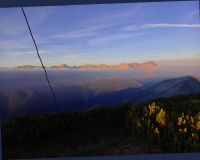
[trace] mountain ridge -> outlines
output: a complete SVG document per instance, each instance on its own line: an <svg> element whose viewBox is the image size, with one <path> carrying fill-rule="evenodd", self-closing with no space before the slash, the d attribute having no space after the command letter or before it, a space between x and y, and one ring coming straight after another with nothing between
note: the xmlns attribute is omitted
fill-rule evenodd
<svg viewBox="0 0 200 160"><path fill-rule="evenodd" d="M127 99L128 96L136 94L139 91L143 89L144 85L138 81L134 80L126 80L119 78L113 79L104 79L96 81L90 82L79 82L71 84L61 88L54 92L60 110L65 110L66 112L69 108L73 111L81 109L85 110L86 109L91 108L97 105L105 104L110 106L119 104L124 103L124 99ZM2 107L0 108L2 115L2 120L8 119L11 116L15 114L19 115L39 113L49 112L57 112L57 110L52 94L48 93L44 93L28 90L22 90L18 91L14 91L1 94L0 92L0 98Z"/></svg>
<svg viewBox="0 0 200 160"><path fill-rule="evenodd" d="M56 66L54 65L50 67L46 67L46 68L57 69L62 69L66 68L71 69L153 69L158 67L158 65L153 61L147 61L149 62L139 63L122 63L115 65L97 64L99 65L89 64L78 66L74 66L72 67L65 64L61 64L60 66ZM25 65L23 66L12 67L15 69L19 68L26 69L30 69L43 68L39 66Z"/></svg>
<svg viewBox="0 0 200 160"><path fill-rule="evenodd" d="M162 98L164 97L166 98L172 96L183 94L187 94L196 93L200 92L200 78L193 76L188 76L187 74L187 76L179 78L174 78L166 80L163 81L156 84L155 85L148 88L144 91L142 91L139 93L138 93L136 97L134 97L132 101L136 101L134 102L134 105L140 104L139 103L151 100L158 98Z"/></svg>
<svg viewBox="0 0 200 160"><path fill-rule="evenodd" d="M172 96L183 94L187 94L196 93L200 92L200 78L187 75L183 77L167 79L152 86L147 88L144 84L134 79L130 80L126 80L121 78L105 79L101 79L96 81L88 82L77 82L66 86L59 89L55 91L55 94L60 110L68 110L69 108L73 111L81 109L83 110L87 109L103 104L110 106L121 104L129 100L133 101L133 107L140 103L148 101L159 98L166 98ZM2 107L1 108L2 118L7 119L11 115L16 114L20 115L37 113L50 112L57 112L57 110L52 94L43 93L27 90L22 90L20 91L16 91L4 93L0 93L0 98Z"/></svg>

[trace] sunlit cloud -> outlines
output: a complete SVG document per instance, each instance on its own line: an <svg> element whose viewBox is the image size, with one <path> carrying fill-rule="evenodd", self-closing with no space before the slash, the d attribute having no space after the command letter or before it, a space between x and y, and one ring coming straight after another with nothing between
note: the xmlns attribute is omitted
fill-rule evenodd
<svg viewBox="0 0 200 160"><path fill-rule="evenodd" d="M200 24L190 24L192 25L184 24L142 24L144 25L136 26L138 25L134 25L121 29L122 30L137 30L141 29L156 28L160 28L164 27L162 28L167 27L191 27L193 28L200 27Z"/></svg>
<svg viewBox="0 0 200 160"><path fill-rule="evenodd" d="M101 38L93 39L88 41L90 45L104 45L110 43L110 42L122 39L130 38L140 36L148 33L135 33L133 34L123 34L110 36Z"/></svg>

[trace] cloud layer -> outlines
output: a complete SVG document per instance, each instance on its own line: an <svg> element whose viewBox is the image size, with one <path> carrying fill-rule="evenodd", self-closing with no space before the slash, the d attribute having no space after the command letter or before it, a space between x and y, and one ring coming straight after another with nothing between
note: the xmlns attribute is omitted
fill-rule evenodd
<svg viewBox="0 0 200 160"><path fill-rule="evenodd" d="M185 24L144 24L139 26L135 25L129 26L125 28L121 29L122 30L137 30L142 29L155 28L170 27L194 27L192 28L196 27L200 27L200 24L189 24L191 25Z"/></svg>

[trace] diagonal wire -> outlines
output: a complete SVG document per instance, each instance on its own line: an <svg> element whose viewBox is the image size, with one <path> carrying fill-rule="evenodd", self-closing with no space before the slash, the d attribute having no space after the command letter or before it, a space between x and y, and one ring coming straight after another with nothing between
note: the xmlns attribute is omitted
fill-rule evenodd
<svg viewBox="0 0 200 160"><path fill-rule="evenodd" d="M37 46L32 33L31 30L31 28L30 27L25 13L23 7L21 7L23 13L26 21L27 23L27 25L29 29L33 42L34 42L38 57L39 57L41 63L45 73L46 77L46 79L50 87L52 94L54 98L54 100L56 104L56 106L59 112L60 112L60 110L57 103L56 98L51 85L48 79L47 73L42 61L42 60L39 54ZM65 123L64 120L63 121L65 128L65 129L67 133L67 128Z"/></svg>

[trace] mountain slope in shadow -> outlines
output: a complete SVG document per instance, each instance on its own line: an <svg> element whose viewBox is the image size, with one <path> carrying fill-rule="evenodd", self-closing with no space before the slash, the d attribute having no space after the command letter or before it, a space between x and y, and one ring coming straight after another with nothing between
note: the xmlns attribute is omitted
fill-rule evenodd
<svg viewBox="0 0 200 160"><path fill-rule="evenodd" d="M60 89L55 92L56 96L60 98L60 102L59 102L61 106L67 106L72 109L86 109L91 108L95 105L99 105L103 104L110 105L116 105L120 103L124 103L124 102L130 95L134 95L139 92L146 87L145 86L145 85L138 81L134 80L126 80L119 78L116 78L112 79L104 79L92 82L78 82L67 86ZM64 99L68 98L69 100L67 101Z"/></svg>
<svg viewBox="0 0 200 160"><path fill-rule="evenodd" d="M32 91L28 90L24 90L20 91L16 91L10 92L3 94L1 102L1 110L2 120L4 119L8 119L10 116L15 114L20 116L26 114L41 113L46 112L48 113L57 111L57 108L55 107L55 103L51 94L46 94Z"/></svg>
<svg viewBox="0 0 200 160"><path fill-rule="evenodd" d="M95 105L105 104L110 106L119 104L124 102L130 95L134 95L146 87L141 83L135 80L126 80L116 78L118 79L110 79L100 80L92 82L88 82L84 83L80 82L69 85L60 89L55 92L56 99L60 110L68 110L69 108L73 111L81 109L83 110L91 108ZM22 90L20 91L15 91L2 94L1 106L2 120L6 120L11 116L15 114L21 116L27 114L42 113L46 112L49 113L58 111L52 95L53 94L47 94L33 91L29 90Z"/></svg>
<svg viewBox="0 0 200 160"><path fill-rule="evenodd" d="M134 106L142 102L149 101L157 98L175 96L173 95L186 94L196 93L200 92L200 79L196 77L192 76L188 76L180 78L165 80L151 87L146 89L147 90L142 91L132 98L133 104Z"/></svg>

